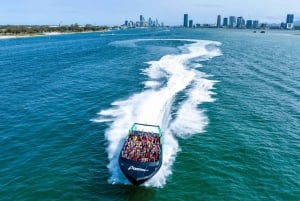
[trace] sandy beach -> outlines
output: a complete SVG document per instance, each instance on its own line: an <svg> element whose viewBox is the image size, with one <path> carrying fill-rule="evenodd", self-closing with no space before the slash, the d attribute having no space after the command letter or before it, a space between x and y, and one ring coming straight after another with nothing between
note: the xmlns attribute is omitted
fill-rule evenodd
<svg viewBox="0 0 300 201"><path fill-rule="evenodd" d="M99 33L107 31L107 30L103 31L93 31L77 32L45 32L40 34L32 35L0 35L0 40L7 39L24 38L30 37L34 37L49 36L58 35L73 34L84 33L99 32Z"/></svg>
<svg viewBox="0 0 300 201"><path fill-rule="evenodd" d="M45 32L45 33L33 35L0 35L0 40L3 39L7 39L22 38L32 37L45 36L58 35L67 34L71 34L74 32L70 33L54 32Z"/></svg>
<svg viewBox="0 0 300 201"><path fill-rule="evenodd" d="M28 36L10 36L4 35L6 36L0 36L0 39L10 39L15 38L26 37Z"/></svg>

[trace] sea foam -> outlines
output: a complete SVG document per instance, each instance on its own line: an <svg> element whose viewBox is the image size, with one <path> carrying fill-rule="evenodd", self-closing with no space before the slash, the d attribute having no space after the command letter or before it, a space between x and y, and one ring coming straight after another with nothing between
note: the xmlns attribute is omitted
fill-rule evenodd
<svg viewBox="0 0 300 201"><path fill-rule="evenodd" d="M144 184L146 186L163 187L165 184L169 175L172 174L172 165L180 148L176 137L186 138L191 135L203 132L205 127L208 123L208 119L204 112L197 107L202 103L214 101L211 90L215 81L207 79L207 75L195 69L201 66L190 63L197 60L203 61L221 55L219 48L220 43L212 41L195 40L185 39L165 39L171 41L181 41L189 43L179 47L182 50L182 54L167 55L163 56L160 60L147 62L150 66L142 71L149 79L145 83L145 90L139 93L134 94L126 100L118 101L112 103L112 107L98 113L99 117L93 121L98 122L110 122L109 127L105 132L105 136L108 142L107 150L109 159L108 169L111 175L108 182L113 184L117 183L130 184L124 176L119 168L118 161L120 150L128 133L130 126L135 122L160 125L162 129L164 137L163 154L163 163L161 168L156 175ZM157 40L159 39L138 39L115 42L111 44L132 47L138 46L138 41ZM185 92L186 96L179 106L175 110L175 115L171 118L171 112L179 92ZM162 78L168 81L163 84L158 81Z"/></svg>

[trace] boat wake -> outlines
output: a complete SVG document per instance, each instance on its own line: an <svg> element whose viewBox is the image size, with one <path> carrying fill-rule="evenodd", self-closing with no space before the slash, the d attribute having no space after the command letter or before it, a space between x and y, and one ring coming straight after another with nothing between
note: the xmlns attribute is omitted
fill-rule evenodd
<svg viewBox="0 0 300 201"><path fill-rule="evenodd" d="M145 83L145 90L139 93L134 94L126 100L116 101L111 104L111 108L99 112L99 117L92 120L96 122L109 122L109 128L105 131L105 136L108 142L108 156L110 161L108 167L110 174L109 183L115 184L117 183L130 184L121 171L118 164L118 159L120 151L132 123L137 122L161 126L164 138L163 153L163 163L158 173L143 185L147 186L162 187L165 185L168 176L172 174L172 165L180 148L177 139L178 137L185 138L203 132L205 127L208 123L208 118L198 106L204 102L210 102L214 101L211 90L216 81L210 80L208 75L197 70L201 65L198 63L221 55L221 50L217 47L221 45L219 42L198 40L182 39L166 39L170 41L182 41L188 43L180 47L181 53L172 55L165 55L160 60L147 62L150 66L142 71L149 78ZM139 41L145 41L145 39L132 40L115 42L111 45L126 45L130 46L137 45ZM147 40L158 40L156 39L146 39ZM167 80L163 82L160 80Z"/></svg>

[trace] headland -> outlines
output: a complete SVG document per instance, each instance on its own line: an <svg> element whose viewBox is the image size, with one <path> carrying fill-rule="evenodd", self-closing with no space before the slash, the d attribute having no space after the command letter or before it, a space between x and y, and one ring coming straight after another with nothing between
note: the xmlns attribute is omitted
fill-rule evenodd
<svg viewBox="0 0 300 201"><path fill-rule="evenodd" d="M37 25L0 25L0 39L20 38L24 37L39 36L51 35L70 34L74 33L95 32L100 32L107 31L109 28L106 26L97 26L89 25L81 26L77 24L72 25L62 26Z"/></svg>

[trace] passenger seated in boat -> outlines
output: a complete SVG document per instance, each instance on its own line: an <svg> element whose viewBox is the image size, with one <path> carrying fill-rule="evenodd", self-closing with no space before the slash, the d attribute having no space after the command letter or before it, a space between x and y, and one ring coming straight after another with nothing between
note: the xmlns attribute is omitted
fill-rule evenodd
<svg viewBox="0 0 300 201"><path fill-rule="evenodd" d="M130 160L138 161L143 162L153 162L158 160L159 159L160 147L160 141L159 136L152 134L154 133L140 132L134 132L130 133L128 138L125 144L124 148L122 152L122 157L126 158Z"/></svg>

